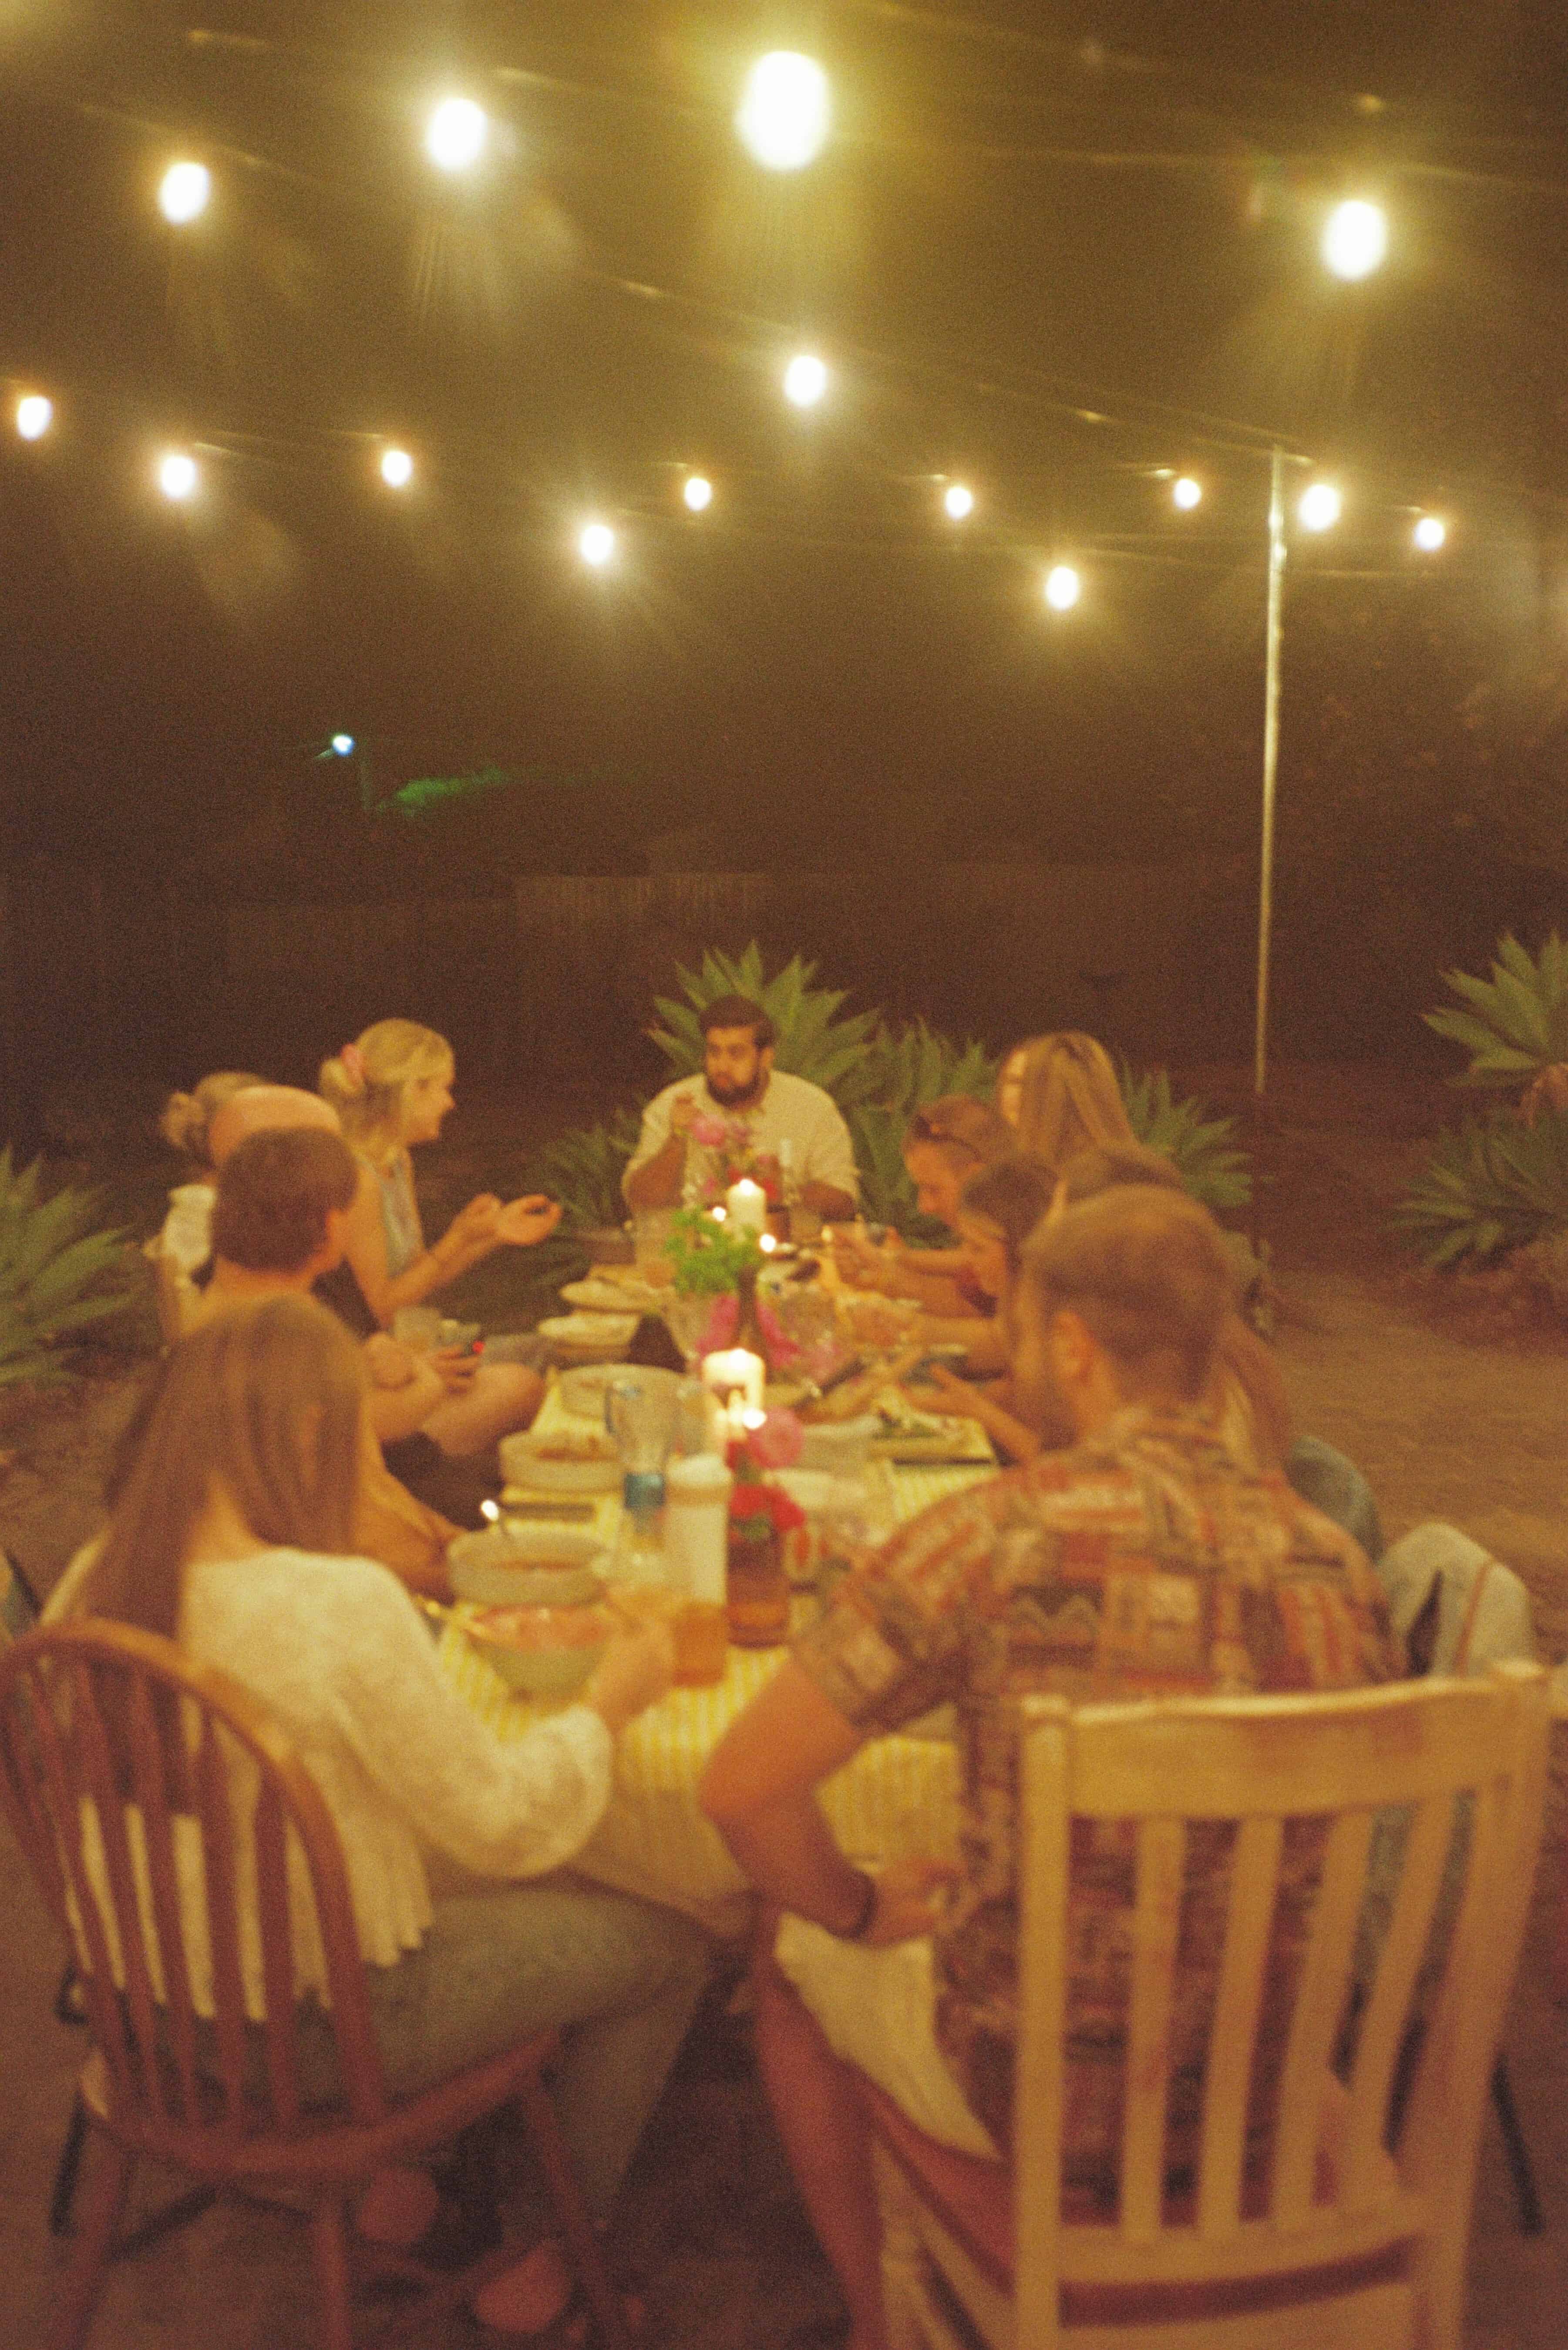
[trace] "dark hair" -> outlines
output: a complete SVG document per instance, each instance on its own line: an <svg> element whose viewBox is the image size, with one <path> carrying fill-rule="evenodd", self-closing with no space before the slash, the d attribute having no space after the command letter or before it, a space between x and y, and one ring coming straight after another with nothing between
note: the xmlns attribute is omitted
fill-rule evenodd
<svg viewBox="0 0 1568 2350"><path fill-rule="evenodd" d="M934 1147L941 1150L953 1169L991 1164L1013 1154L1016 1142L1011 1128L992 1107L963 1094L939 1097L919 1107L912 1117L902 1145L906 1154L911 1148Z"/></svg>
<svg viewBox="0 0 1568 2350"><path fill-rule="evenodd" d="M1013 1156L977 1169L963 1184L959 1211L992 1225L1001 1235L1010 1284L1018 1278L1024 1244L1051 1204L1054 1188L1050 1171L1038 1160Z"/></svg>
<svg viewBox="0 0 1568 2350"><path fill-rule="evenodd" d="M699 1028L704 1038L715 1028L729 1029L750 1027L758 1052L776 1043L776 1032L774 1022L762 1007L751 1000L738 994L729 994L714 999L699 1013Z"/></svg>
<svg viewBox="0 0 1568 2350"><path fill-rule="evenodd" d="M325 1240L328 1211L346 1211L354 1198L358 1175L353 1155L342 1139L321 1128L296 1128L258 1131L239 1145L219 1171L211 1237L214 1256L251 1272L296 1273L320 1249Z"/></svg>
<svg viewBox="0 0 1568 2350"><path fill-rule="evenodd" d="M1041 1226L1024 1247L1024 1284L1045 1319L1064 1307L1076 1313L1112 1361L1126 1399L1162 1393L1197 1400L1210 1377L1217 1344L1234 1303L1235 1279L1220 1232L1207 1211L1181 1191L1147 1185L1116 1186Z"/></svg>

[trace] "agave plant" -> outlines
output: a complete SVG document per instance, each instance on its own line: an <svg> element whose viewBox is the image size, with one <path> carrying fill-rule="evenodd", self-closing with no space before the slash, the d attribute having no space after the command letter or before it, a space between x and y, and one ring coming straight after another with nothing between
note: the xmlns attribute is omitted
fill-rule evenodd
<svg viewBox="0 0 1568 2350"><path fill-rule="evenodd" d="M994 1092L999 1061L972 1038L961 1045L928 1025L922 1017L896 1034L881 1024L867 1057L866 1098L908 1119L922 1105L949 1095L962 1094L988 1101Z"/></svg>
<svg viewBox="0 0 1568 2350"><path fill-rule="evenodd" d="M1124 1062L1118 1074L1127 1116L1139 1141L1171 1159L1189 1194L1215 1213L1239 1209L1251 1201L1252 1186L1248 1155L1235 1146L1236 1119L1206 1116L1207 1106L1193 1097L1173 1098L1168 1076L1163 1069L1136 1076Z"/></svg>
<svg viewBox="0 0 1568 2350"><path fill-rule="evenodd" d="M639 1138L639 1120L636 1112L622 1107L606 1123L566 1132L543 1154L538 1171L539 1187L563 1205L564 1222L581 1228L598 1229L621 1225L628 1212L619 1185Z"/></svg>
<svg viewBox="0 0 1568 2350"><path fill-rule="evenodd" d="M142 1304L145 1290L124 1232L97 1229L102 1204L99 1194L68 1186L42 1199L42 1162L37 1159L18 1174L8 1145L0 1153L0 1385L63 1383L75 1375L74 1351L84 1336Z"/></svg>
<svg viewBox="0 0 1568 2350"><path fill-rule="evenodd" d="M775 1064L782 1070L805 1078L832 1093L841 1106L869 1097L873 1079L867 1055L879 1023L876 1012L839 1017L847 992L815 986L816 965L795 955L771 979L765 978L761 949L753 940L738 959L709 949L696 972L678 967L677 977L687 1001L659 997L654 1004L659 1022L649 1034L673 1066L677 1076L694 1074L703 1067L703 1041L698 1019L704 1007L722 996L737 993L763 1006L776 1032Z"/></svg>
<svg viewBox="0 0 1568 2350"><path fill-rule="evenodd" d="M1441 1270L1468 1259L1477 1265L1568 1229L1568 1114L1548 1110L1531 1127L1510 1119L1471 1120L1438 1138L1427 1165L1394 1213L1395 1226L1428 1265Z"/></svg>
<svg viewBox="0 0 1568 2350"><path fill-rule="evenodd" d="M909 1121L905 1112L870 1102L852 1105L846 1114L860 1180L860 1210L867 1222L890 1226L915 1245L950 1244L951 1237L944 1226L920 1213L916 1191L901 1153Z"/></svg>
<svg viewBox="0 0 1568 2350"><path fill-rule="evenodd" d="M1459 1085L1523 1095L1527 1110L1541 1106L1563 1107L1552 1076L1568 1062L1568 947L1554 931L1543 946L1538 963L1510 932L1501 940L1489 981L1458 971L1442 973L1444 983L1469 1008L1443 1007L1422 1015L1429 1028L1470 1053L1469 1066L1454 1080Z"/></svg>

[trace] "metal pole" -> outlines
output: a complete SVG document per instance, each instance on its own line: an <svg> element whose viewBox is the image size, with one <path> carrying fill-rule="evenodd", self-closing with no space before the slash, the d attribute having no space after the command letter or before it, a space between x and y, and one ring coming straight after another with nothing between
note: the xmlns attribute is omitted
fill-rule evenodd
<svg viewBox="0 0 1568 2350"><path fill-rule="evenodd" d="M1254 1099L1261 1103L1266 1087L1270 962L1272 938L1274 821L1277 771L1283 586L1286 559L1283 495L1283 452L1277 443L1272 452L1267 597L1265 696L1254 1077Z"/></svg>

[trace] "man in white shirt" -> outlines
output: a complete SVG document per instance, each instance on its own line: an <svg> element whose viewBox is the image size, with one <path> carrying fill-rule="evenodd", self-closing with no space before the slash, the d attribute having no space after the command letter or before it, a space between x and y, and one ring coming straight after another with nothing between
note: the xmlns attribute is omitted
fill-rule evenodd
<svg viewBox="0 0 1568 2350"><path fill-rule="evenodd" d="M784 1191L828 1221L852 1218L857 1209L857 1178L848 1129L829 1094L807 1080L774 1069L774 1029L765 1011L749 1000L735 994L714 1000L699 1015L704 1040L704 1074L667 1086L646 1107L637 1149L622 1178L623 1195L632 1211L653 1210L720 1199L740 1159L760 1162L756 1180L773 1177L767 1187L782 1197Z"/></svg>

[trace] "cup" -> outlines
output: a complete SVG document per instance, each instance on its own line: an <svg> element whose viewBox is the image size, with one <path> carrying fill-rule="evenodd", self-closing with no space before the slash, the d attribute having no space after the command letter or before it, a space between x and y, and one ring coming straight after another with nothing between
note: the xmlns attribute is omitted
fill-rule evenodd
<svg viewBox="0 0 1568 2350"><path fill-rule="evenodd" d="M613 1382L606 1390L605 1408L606 1423L618 1448L623 1468L629 1475L656 1473L663 1469L674 1440L678 1409L678 1383L667 1377L657 1380L631 1375Z"/></svg>
<svg viewBox="0 0 1568 2350"><path fill-rule="evenodd" d="M423 1354L433 1352L442 1343L441 1335L443 1317L439 1308L422 1305L398 1307L393 1315L391 1333L394 1339L412 1351Z"/></svg>

